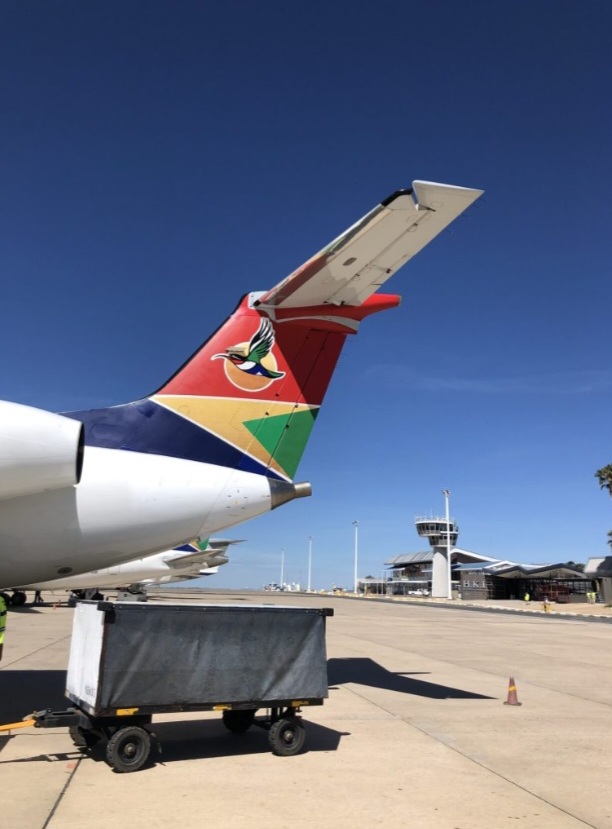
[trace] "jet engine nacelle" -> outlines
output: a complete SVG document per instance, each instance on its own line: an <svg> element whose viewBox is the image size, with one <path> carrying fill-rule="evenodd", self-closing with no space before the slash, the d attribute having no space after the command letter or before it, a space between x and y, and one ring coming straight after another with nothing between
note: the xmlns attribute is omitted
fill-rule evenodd
<svg viewBox="0 0 612 829"><path fill-rule="evenodd" d="M84 443L84 426L79 421L32 407L0 400L0 499L4 499L72 486L79 482L82 470Z"/></svg>
<svg viewBox="0 0 612 829"><path fill-rule="evenodd" d="M221 566L229 562L229 557L219 554L206 559L206 566L199 573L206 573L209 569Z"/></svg>

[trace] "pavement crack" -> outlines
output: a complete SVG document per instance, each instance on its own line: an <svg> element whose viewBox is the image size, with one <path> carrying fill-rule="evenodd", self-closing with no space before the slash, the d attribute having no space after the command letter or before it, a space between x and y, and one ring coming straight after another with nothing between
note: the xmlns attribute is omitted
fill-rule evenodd
<svg viewBox="0 0 612 829"><path fill-rule="evenodd" d="M81 763L84 758L79 758L76 762L74 767L71 771L50 812L41 829L47 829L57 810L63 798L72 782Z"/></svg>

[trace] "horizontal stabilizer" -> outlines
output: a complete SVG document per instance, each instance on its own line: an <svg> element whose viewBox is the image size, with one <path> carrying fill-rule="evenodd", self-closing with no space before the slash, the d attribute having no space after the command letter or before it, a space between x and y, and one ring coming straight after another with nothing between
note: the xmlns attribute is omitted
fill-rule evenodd
<svg viewBox="0 0 612 829"><path fill-rule="evenodd" d="M225 552L230 545L240 543L244 540L242 539L231 540L225 539L208 539L208 542L200 542L197 540L179 549L186 550L175 557L164 560L166 565L172 569L181 569L187 566L191 568L200 564L204 566L208 562L218 558ZM206 543L206 547L204 550L196 548L202 543ZM189 552L190 548L194 552Z"/></svg>
<svg viewBox="0 0 612 829"><path fill-rule="evenodd" d="M484 191L416 180L411 190L397 191L276 286L258 298L256 305L273 308L302 308L327 304L359 306L407 262L475 201Z"/></svg>
<svg viewBox="0 0 612 829"><path fill-rule="evenodd" d="M188 566L190 567L194 567L201 564L204 565L207 559L211 555L212 551L205 552L199 551L198 552L188 553L169 559L165 561L166 565L172 569L181 569Z"/></svg>

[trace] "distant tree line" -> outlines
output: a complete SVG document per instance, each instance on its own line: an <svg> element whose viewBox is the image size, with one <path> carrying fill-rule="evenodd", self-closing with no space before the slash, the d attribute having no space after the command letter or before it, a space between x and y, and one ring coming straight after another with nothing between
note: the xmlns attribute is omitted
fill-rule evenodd
<svg viewBox="0 0 612 829"><path fill-rule="evenodd" d="M598 480L601 489L607 489L612 498L612 464L609 464L596 471L595 476ZM612 530L608 532L608 543L612 548Z"/></svg>
<svg viewBox="0 0 612 829"><path fill-rule="evenodd" d="M583 572L584 572L585 566L587 566L583 563L576 562L572 561L569 561L564 563L566 567Z"/></svg>

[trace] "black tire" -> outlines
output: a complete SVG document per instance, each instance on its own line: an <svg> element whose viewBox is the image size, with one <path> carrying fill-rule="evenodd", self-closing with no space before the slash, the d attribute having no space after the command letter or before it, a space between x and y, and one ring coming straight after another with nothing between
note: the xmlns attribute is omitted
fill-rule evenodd
<svg viewBox="0 0 612 829"><path fill-rule="evenodd" d="M273 753L278 756L292 756L298 754L303 748L305 741L305 730L301 721L295 718L285 718L277 721L272 724L269 731L269 740Z"/></svg>
<svg viewBox="0 0 612 829"><path fill-rule="evenodd" d="M75 725L76 726L69 726L69 734L75 746L81 748L92 747L99 741L100 736L94 732Z"/></svg>
<svg viewBox="0 0 612 829"><path fill-rule="evenodd" d="M148 760L151 747L151 738L149 732L138 726L127 726L118 729L108 742L106 749L106 759L110 766L118 772L126 773L139 770Z"/></svg>
<svg viewBox="0 0 612 829"><path fill-rule="evenodd" d="M227 710L223 711L223 723L228 730L233 733L244 733L252 726L255 717L256 709L247 709L243 710Z"/></svg>
<svg viewBox="0 0 612 829"><path fill-rule="evenodd" d="M69 735L73 743L77 747L82 748L88 746L86 741L82 729L78 726L74 725L69 727Z"/></svg>
<svg viewBox="0 0 612 829"><path fill-rule="evenodd" d="M27 600L27 596L25 592L21 591L15 591L11 598L11 604L16 607L24 606Z"/></svg>

